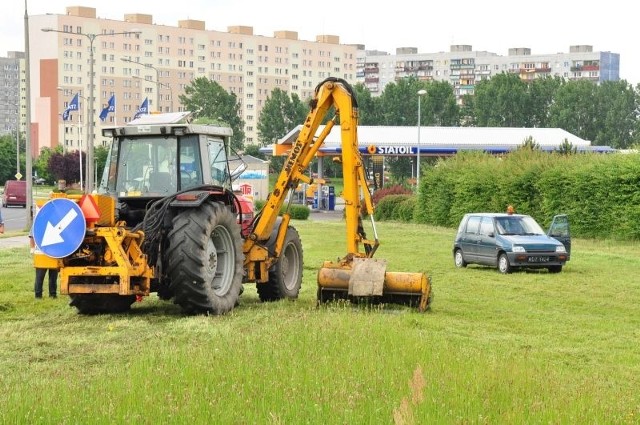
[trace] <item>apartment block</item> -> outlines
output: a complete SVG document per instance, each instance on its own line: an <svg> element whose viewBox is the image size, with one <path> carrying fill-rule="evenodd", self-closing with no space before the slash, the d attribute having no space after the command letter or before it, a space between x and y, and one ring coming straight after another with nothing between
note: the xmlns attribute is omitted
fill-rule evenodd
<svg viewBox="0 0 640 425"><path fill-rule="evenodd" d="M0 56L0 68L2 71L0 75L0 83L3 87L0 91L0 134L18 134L18 137L23 137L26 126L26 79L25 56L23 52L9 51L6 58Z"/></svg>
<svg viewBox="0 0 640 425"><path fill-rule="evenodd" d="M385 52L360 50L357 59L357 81L363 83L374 96L380 95L386 85L399 79L412 76L424 81L446 81L453 85L459 104L465 94L473 94L475 86L478 82L504 72L516 74L525 81L548 76L557 76L569 80L585 79L599 83L605 81L619 81L620 54L608 52L594 52L591 45L580 45L570 46L568 53L562 53L533 55L530 48L510 48L507 57L485 51L474 51L471 45L451 45L449 52L425 53L418 53L416 47L398 47L394 55Z"/></svg>
<svg viewBox="0 0 640 425"><path fill-rule="evenodd" d="M95 8L79 6L66 7L66 14L31 15L29 23L30 52L31 134L37 147L61 145L68 149L86 148L88 120L92 119L94 144L106 146L108 141L101 136L100 126L128 123L146 97L151 111L183 111L178 98L195 78L204 77L216 82L239 98L247 144L258 144L257 125L261 109L274 88L297 94L304 101L310 99L317 84L329 76L342 78L354 84L362 81L375 97L382 93L386 84L412 75L422 80L446 81L453 85L459 104L465 94L473 94L476 83L503 72L515 73L524 80L557 75L567 79L585 79L596 82L619 80L619 54L608 52L594 52L591 45L570 46L568 53L533 55L530 48L511 48L506 56L486 51L474 51L471 45L452 45L448 52L420 53L413 47L397 47L395 54L365 49L364 44L352 45L340 44L339 35L318 35L314 41L300 40L296 31L279 30L268 36L254 34L252 26L229 26L226 31L207 30L206 21L192 19L178 20L176 26L157 25L151 14L139 13L125 14L121 20L99 18ZM115 111L102 123L97 116L113 95L116 100ZM80 97L79 107L63 122L62 115L76 93ZM0 112L0 125L10 129L11 123L5 123ZM91 77L91 58L93 58L93 81ZM90 97L94 97L93 108L89 104Z"/></svg>
<svg viewBox="0 0 640 425"><path fill-rule="evenodd" d="M31 16L29 21L32 124L40 147L63 145L70 149L85 148L82 140L87 140L87 120L93 120L95 145L105 145L109 142L101 136L100 126L126 123L132 119L141 103L147 98L151 111L183 111L178 98L195 78L205 77L220 84L223 88L237 96L241 104L242 117L245 122L246 144L258 143L257 126L260 111L273 89L278 88L297 95L304 101L312 97L315 86L326 77L332 76L355 82L357 46L341 44L337 35L318 35L314 41L299 40L297 31L275 31L271 37L255 35L251 26L230 26L226 32L207 30L205 21L191 19L179 20L176 26L155 25L151 14L140 13L126 14L121 21L99 18L94 7L68 6L64 15L51 14ZM113 94L116 99L115 112L103 122L97 116ZM80 104L78 110L71 113L65 122L60 118L75 94L79 94ZM93 94L91 88L91 59L93 55ZM95 99L92 109L89 104L91 96Z"/></svg>

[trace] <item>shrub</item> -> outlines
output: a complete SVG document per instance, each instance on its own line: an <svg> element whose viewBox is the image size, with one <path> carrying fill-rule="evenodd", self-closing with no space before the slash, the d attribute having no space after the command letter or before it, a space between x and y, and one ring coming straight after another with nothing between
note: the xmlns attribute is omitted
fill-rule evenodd
<svg viewBox="0 0 640 425"><path fill-rule="evenodd" d="M292 219L295 219L304 220L308 219L310 213L310 209L306 206L300 205L292 205L290 208L290 214ZM283 212L281 209L281 213Z"/></svg>
<svg viewBox="0 0 640 425"><path fill-rule="evenodd" d="M302 205L292 204L289 211L292 219L306 220L309 216L310 212L309 207ZM254 205L256 213L263 208L266 202L265 200L254 200ZM280 209L279 215L283 214L285 210L285 205Z"/></svg>
<svg viewBox="0 0 640 425"><path fill-rule="evenodd" d="M396 206L393 213L393 219L404 222L412 222L414 219L414 212L416 208L417 200L415 196L407 196L406 199L400 201Z"/></svg>
<svg viewBox="0 0 640 425"><path fill-rule="evenodd" d="M380 202L380 200L387 196L392 195L398 195L402 194L407 195L412 194L412 190L402 185L396 184L398 185L393 185L388 187L384 187L374 192L372 196L372 201L375 206Z"/></svg>
<svg viewBox="0 0 640 425"><path fill-rule="evenodd" d="M413 196L406 194L396 194L383 197L375 207L374 216L375 220L392 220L396 219L396 210L404 201Z"/></svg>

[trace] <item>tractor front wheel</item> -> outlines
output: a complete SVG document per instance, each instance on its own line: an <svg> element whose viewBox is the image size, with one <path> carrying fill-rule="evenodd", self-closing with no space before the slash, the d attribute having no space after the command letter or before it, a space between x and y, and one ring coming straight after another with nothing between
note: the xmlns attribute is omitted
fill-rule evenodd
<svg viewBox="0 0 640 425"><path fill-rule="evenodd" d="M297 230L290 225L287 229L283 247L279 257L269 271L269 280L265 283L257 283L256 287L260 300L264 302L275 301L285 298L290 299L297 299L301 287L303 268L303 253L301 240ZM272 238L269 242L268 248L270 252L274 252L275 246L275 238Z"/></svg>

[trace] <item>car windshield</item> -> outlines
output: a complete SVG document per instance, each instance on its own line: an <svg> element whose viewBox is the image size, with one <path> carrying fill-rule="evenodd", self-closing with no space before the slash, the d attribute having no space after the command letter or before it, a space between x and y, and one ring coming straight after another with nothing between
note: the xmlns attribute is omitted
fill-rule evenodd
<svg viewBox="0 0 640 425"><path fill-rule="evenodd" d="M496 218L496 222L498 233L504 235L542 235L546 233L543 230L533 218L529 216L506 216Z"/></svg>

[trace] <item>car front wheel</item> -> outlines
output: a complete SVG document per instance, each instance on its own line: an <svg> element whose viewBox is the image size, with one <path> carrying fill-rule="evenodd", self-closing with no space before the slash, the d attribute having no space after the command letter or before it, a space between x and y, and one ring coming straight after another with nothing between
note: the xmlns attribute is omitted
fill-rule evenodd
<svg viewBox="0 0 640 425"><path fill-rule="evenodd" d="M508 257L505 253L501 253L498 259L498 269L501 273L506 274L510 273L512 269L511 268Z"/></svg>
<svg viewBox="0 0 640 425"><path fill-rule="evenodd" d="M550 266L548 269L549 273L560 273L562 270L562 265L558 265L556 266Z"/></svg>

